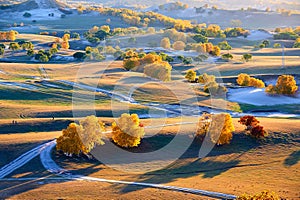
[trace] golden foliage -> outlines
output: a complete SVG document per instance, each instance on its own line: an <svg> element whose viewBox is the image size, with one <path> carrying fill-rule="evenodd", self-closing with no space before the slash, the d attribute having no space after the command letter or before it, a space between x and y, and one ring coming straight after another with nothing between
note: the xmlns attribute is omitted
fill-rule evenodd
<svg viewBox="0 0 300 200"><path fill-rule="evenodd" d="M102 140L102 134L105 130L104 125L105 124L100 121L99 121L97 117L93 116L89 116L82 120L81 120L79 125L75 123L70 123L68 127L67 128L62 130L62 134L57 140L57 144L56 149L62 151L66 154L70 155L75 154L79 155L81 153L87 154L88 153L96 146L94 145L101 145L105 143Z"/></svg>
<svg viewBox="0 0 300 200"><path fill-rule="evenodd" d="M278 77L277 81L275 86L271 85L270 85L266 88L266 92L270 94L278 94L291 95L295 94L298 89L298 87L296 81L294 77L290 75L282 75Z"/></svg>
<svg viewBox="0 0 300 200"><path fill-rule="evenodd" d="M243 86L247 86L259 88L264 88L265 86L264 82L262 80L251 77L247 74L241 73L240 75L239 73L237 80L236 80L238 84L239 85Z"/></svg>
<svg viewBox="0 0 300 200"><path fill-rule="evenodd" d="M181 41L177 41L173 43L173 46L172 44L173 49L178 50L184 50L185 46L186 46L184 42Z"/></svg>
<svg viewBox="0 0 300 200"><path fill-rule="evenodd" d="M135 147L139 145L142 137L143 137L145 133L143 125L140 123L139 118L137 114L129 114L125 113L121 115L121 116L117 121L112 123L112 140L118 145L122 147Z"/></svg>
<svg viewBox="0 0 300 200"><path fill-rule="evenodd" d="M196 77L196 72L192 70L188 70L185 76L186 79L190 82L191 82L195 81Z"/></svg>
<svg viewBox="0 0 300 200"><path fill-rule="evenodd" d="M11 30L10 31L4 32L0 32L0 40L16 41L14 40L16 40L16 36L18 33L17 31Z"/></svg>
<svg viewBox="0 0 300 200"><path fill-rule="evenodd" d="M166 37L162 39L160 43L160 46L166 49L170 49L171 45L170 40L168 37Z"/></svg>
<svg viewBox="0 0 300 200"><path fill-rule="evenodd" d="M215 115L209 114L205 114L199 119L198 128L196 134L198 136L204 137L207 134L209 134L210 140L218 145L229 144L232 138L232 132L235 130L232 121L231 115L227 113L222 113L220 114L213 114Z"/></svg>
<svg viewBox="0 0 300 200"><path fill-rule="evenodd" d="M201 75L200 75L198 79L198 82L204 84L211 82L215 82L215 76L213 75L209 75L205 73Z"/></svg>
<svg viewBox="0 0 300 200"><path fill-rule="evenodd" d="M144 74L145 74L153 78L160 79L158 80L165 81L171 81L171 73L172 67L168 62L162 61L164 62L155 63L146 65L144 68Z"/></svg>

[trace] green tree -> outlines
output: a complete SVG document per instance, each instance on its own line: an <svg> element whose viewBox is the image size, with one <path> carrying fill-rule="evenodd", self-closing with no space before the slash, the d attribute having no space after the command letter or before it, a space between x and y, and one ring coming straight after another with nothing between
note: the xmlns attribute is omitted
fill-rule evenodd
<svg viewBox="0 0 300 200"><path fill-rule="evenodd" d="M252 55L247 53L248 54L245 54L242 56L242 60L246 62L247 62L252 59Z"/></svg>
<svg viewBox="0 0 300 200"><path fill-rule="evenodd" d="M27 56L32 57L34 54L34 50L32 49L28 49L27 52Z"/></svg>
<svg viewBox="0 0 300 200"><path fill-rule="evenodd" d="M197 43L207 43L208 42L208 38L201 34L197 34L192 37Z"/></svg>
<svg viewBox="0 0 300 200"><path fill-rule="evenodd" d="M227 60L228 62L229 59L233 59L233 55L229 53L225 53L227 54L223 54L222 57L223 60Z"/></svg>
<svg viewBox="0 0 300 200"><path fill-rule="evenodd" d="M11 49L13 51L19 50L20 48L19 44L15 42L13 42L9 44L9 49Z"/></svg>

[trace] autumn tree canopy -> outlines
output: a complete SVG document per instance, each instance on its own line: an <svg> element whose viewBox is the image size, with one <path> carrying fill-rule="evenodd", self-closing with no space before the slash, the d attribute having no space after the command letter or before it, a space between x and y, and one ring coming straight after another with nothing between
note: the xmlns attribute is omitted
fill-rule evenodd
<svg viewBox="0 0 300 200"><path fill-rule="evenodd" d="M139 145L142 137L143 137L145 133L143 125L140 122L139 118L137 114L129 114L125 113L121 115L121 116L117 121L112 123L112 140L118 145L122 147L135 147Z"/></svg>

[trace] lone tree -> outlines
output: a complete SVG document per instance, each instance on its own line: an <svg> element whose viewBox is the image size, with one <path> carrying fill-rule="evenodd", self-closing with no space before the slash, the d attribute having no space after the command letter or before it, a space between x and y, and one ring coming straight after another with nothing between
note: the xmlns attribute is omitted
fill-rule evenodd
<svg viewBox="0 0 300 200"><path fill-rule="evenodd" d="M199 120L198 129L196 135L197 136L203 138L204 138L207 133L210 139L210 141L219 145L229 144L232 138L232 132L235 130L233 124L232 119L230 114L226 113L222 113L218 114L214 114L216 115L208 114L204 114Z"/></svg>
<svg viewBox="0 0 300 200"><path fill-rule="evenodd" d="M121 116L117 121L112 123L112 140L118 145L122 147L137 147L140 143L141 139L144 135L145 133L143 125L140 122L139 118L137 114L129 114L125 113L121 115Z"/></svg>
<svg viewBox="0 0 300 200"><path fill-rule="evenodd" d="M171 45L170 40L168 37L166 37L162 39L160 43L160 45L161 47L166 49L170 49Z"/></svg>
<svg viewBox="0 0 300 200"><path fill-rule="evenodd" d="M190 82L194 82L196 79L196 72L192 70L188 70L185 76L186 79Z"/></svg>
<svg viewBox="0 0 300 200"><path fill-rule="evenodd" d="M282 75L278 77L275 87L274 85L270 85L266 88L266 92L270 94L276 94L291 95L295 94L298 89L298 87L296 81L294 77L290 75Z"/></svg>
<svg viewBox="0 0 300 200"><path fill-rule="evenodd" d="M242 56L242 60L246 62L247 62L252 59L252 55L250 54L245 54Z"/></svg>
<svg viewBox="0 0 300 200"><path fill-rule="evenodd" d="M263 126L259 125L260 122L253 116L247 115L242 117L241 117L239 121L237 121L241 124L246 126L246 129L245 129L249 135L256 138L260 138L264 137L268 135L267 131L265 131Z"/></svg>

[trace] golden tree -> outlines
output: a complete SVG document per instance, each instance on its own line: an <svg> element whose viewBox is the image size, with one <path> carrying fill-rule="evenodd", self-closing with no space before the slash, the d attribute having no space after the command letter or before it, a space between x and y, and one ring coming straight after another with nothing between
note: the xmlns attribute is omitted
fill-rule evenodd
<svg viewBox="0 0 300 200"><path fill-rule="evenodd" d="M196 135L201 136L203 137L205 134L209 134L210 140L218 145L229 144L232 138L232 132L235 130L232 121L231 115L227 113L220 113L222 114L217 114L213 115L209 114L205 114L200 118Z"/></svg>
<svg viewBox="0 0 300 200"><path fill-rule="evenodd" d="M88 152L89 152L97 145L103 145L104 143L102 139L102 134L105 130L105 125L103 122L99 121L97 117L93 115L80 120L80 124L82 127L82 132L80 132L80 136L83 144Z"/></svg>
<svg viewBox="0 0 300 200"><path fill-rule="evenodd" d="M82 120L81 120L79 125L75 123L70 123L68 127L67 128L62 130L62 134L57 140L57 144L56 149L59 150L63 151L65 154L70 155L74 154L79 155L80 153L87 154L96 146L94 145L101 145L105 143L102 140L102 132L105 131L104 125L105 124L100 121L94 116L89 116Z"/></svg>
<svg viewBox="0 0 300 200"><path fill-rule="evenodd" d="M144 68L144 74L145 74L153 78L160 79L158 80L165 81L171 81L171 74L172 66L167 62L162 61L164 62L155 63L146 65Z"/></svg>
<svg viewBox="0 0 300 200"><path fill-rule="evenodd" d="M170 49L171 45L170 40L168 37L166 37L162 39L160 43L160 46L166 49Z"/></svg>
<svg viewBox="0 0 300 200"><path fill-rule="evenodd" d="M204 84L211 82L215 82L215 76L213 75L208 75L207 73L203 73L205 74L199 75L198 80L199 83Z"/></svg>
<svg viewBox="0 0 300 200"><path fill-rule="evenodd" d="M178 50L184 50L185 46L186 46L184 42L181 41L177 41L173 43L173 46L172 44L173 49Z"/></svg>
<svg viewBox="0 0 300 200"><path fill-rule="evenodd" d="M88 153L82 142L81 137L80 139L79 132L83 131L82 130L82 127L79 125L75 123L71 123L67 128L62 130L62 136L61 136L57 139L57 143L56 148L58 151L60 150L64 152L65 154L70 155L74 154L79 155L80 153L84 153L84 154Z"/></svg>
<svg viewBox="0 0 300 200"><path fill-rule="evenodd" d="M142 137L143 137L145 133L143 125L140 122L139 118L137 114L129 114L125 113L121 115L121 116L117 121L112 123L112 140L118 145L122 147L135 147L139 145Z"/></svg>
<svg viewBox="0 0 300 200"><path fill-rule="evenodd" d="M264 82L262 80L251 77L247 74L241 73L240 75L239 73L237 80L236 80L239 85L244 86L248 86L260 88L264 88L265 86Z"/></svg>
<svg viewBox="0 0 300 200"><path fill-rule="evenodd" d="M266 88L266 92L270 94L278 94L291 95L295 94L298 89L298 87L296 81L294 77L290 75L282 75L278 77L277 81L275 86L271 85L270 85Z"/></svg>
<svg viewBox="0 0 300 200"><path fill-rule="evenodd" d="M196 77L196 72L192 70L188 70L185 76L186 79L190 82L191 82L195 81Z"/></svg>

